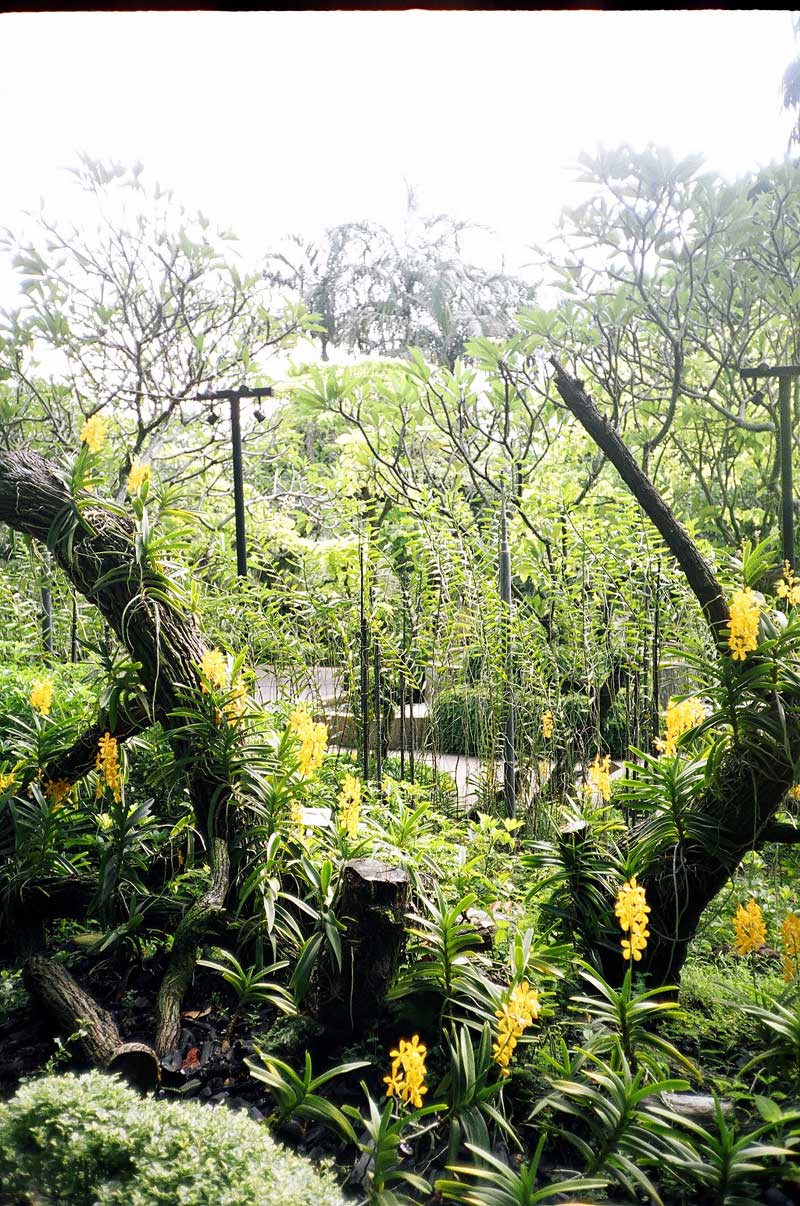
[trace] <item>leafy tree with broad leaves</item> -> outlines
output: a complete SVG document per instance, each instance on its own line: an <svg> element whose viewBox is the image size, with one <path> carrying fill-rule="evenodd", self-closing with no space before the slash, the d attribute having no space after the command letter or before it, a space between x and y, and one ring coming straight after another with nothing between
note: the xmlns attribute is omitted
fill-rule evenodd
<svg viewBox="0 0 800 1206"><path fill-rule="evenodd" d="M127 450L119 480L124 480L134 456L152 462L162 453L169 428L171 471L175 476L177 463L192 472L200 455L212 462L219 457L219 438L207 427L189 424L201 414L198 393L254 381L264 372L264 356L288 349L311 324L303 303L278 303L259 274L243 271L232 250L235 237L229 231L215 232L202 214L189 212L165 189L147 184L141 168L96 162L84 156L74 173L89 220L80 229L42 211L34 217L31 231L22 241L7 230L2 241L20 275L21 305L0 315L0 413L4 446L23 447L35 431L38 446L57 451L73 447L84 420L99 412L111 416Z"/></svg>

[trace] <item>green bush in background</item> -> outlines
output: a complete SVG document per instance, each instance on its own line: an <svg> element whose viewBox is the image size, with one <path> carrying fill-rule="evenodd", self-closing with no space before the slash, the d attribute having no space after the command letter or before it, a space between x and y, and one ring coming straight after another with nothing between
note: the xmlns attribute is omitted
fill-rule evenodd
<svg viewBox="0 0 800 1206"><path fill-rule="evenodd" d="M433 720L436 744L441 752L485 757L492 756L498 738L499 720L493 711L489 693L485 687L466 684L459 684L451 687L440 689L436 697Z"/></svg>

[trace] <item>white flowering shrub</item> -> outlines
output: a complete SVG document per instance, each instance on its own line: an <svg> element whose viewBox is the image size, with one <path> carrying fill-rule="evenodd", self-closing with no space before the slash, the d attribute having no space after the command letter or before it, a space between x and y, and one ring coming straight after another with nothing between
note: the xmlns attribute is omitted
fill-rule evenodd
<svg viewBox="0 0 800 1206"><path fill-rule="evenodd" d="M159 1101L139 1096L116 1079L94 1072L84 1075L50 1076L23 1086L12 1100L0 1106L0 1184L5 1192L25 1194L45 1206L218 1206L342 1206L343 1199L330 1172L318 1172L308 1161L278 1145L263 1126L241 1114L196 1103Z"/></svg>

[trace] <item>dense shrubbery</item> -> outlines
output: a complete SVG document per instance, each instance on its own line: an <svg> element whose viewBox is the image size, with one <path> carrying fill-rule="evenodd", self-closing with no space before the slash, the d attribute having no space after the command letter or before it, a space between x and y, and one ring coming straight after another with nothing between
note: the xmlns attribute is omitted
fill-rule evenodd
<svg viewBox="0 0 800 1206"><path fill-rule="evenodd" d="M67 1203L71 1206L176 1206L308 1206L309 1202L338 1206L343 1200L330 1174L316 1172L308 1162L277 1144L264 1129L244 1115L196 1104L145 1100L112 1078L94 1073L77 1077L67 1074L35 1081L22 1087L12 1101L0 1106L0 1185L6 1193L26 1194L45 1204Z"/></svg>

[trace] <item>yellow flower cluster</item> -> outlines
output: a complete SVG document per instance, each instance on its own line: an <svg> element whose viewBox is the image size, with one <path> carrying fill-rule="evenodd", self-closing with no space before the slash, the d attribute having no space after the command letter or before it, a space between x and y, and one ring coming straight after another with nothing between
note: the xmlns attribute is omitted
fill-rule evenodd
<svg viewBox="0 0 800 1206"><path fill-rule="evenodd" d="M150 464L142 462L139 458L134 458L129 473L127 481L127 491L129 495L133 495L138 494L141 488L145 483L150 481L152 472Z"/></svg>
<svg viewBox="0 0 800 1206"><path fill-rule="evenodd" d="M383 1079L387 1086L386 1097L394 1096L405 1102L409 1102L416 1108L422 1108L422 1098L429 1090L424 1084L426 1072L425 1061L427 1050L426 1045L419 1043L419 1035L414 1035L410 1041L401 1039L397 1048L390 1051L391 1062L391 1074Z"/></svg>
<svg viewBox="0 0 800 1206"><path fill-rule="evenodd" d="M499 1019L497 1038L492 1047L492 1058L499 1066L504 1077L510 1076L510 1062L519 1039L524 1031L539 1016L541 1007L538 992L530 988L528 981L523 981L512 988L508 1001L503 1003L494 1015Z"/></svg>
<svg viewBox="0 0 800 1206"><path fill-rule="evenodd" d="M757 648L761 602L752 589L747 588L734 592L729 607L730 617L728 622L729 634L728 644L732 652L732 660L745 660L747 653Z"/></svg>
<svg viewBox="0 0 800 1206"><path fill-rule="evenodd" d="M784 980L789 983L800 973L800 918L790 911L784 920L782 927L782 941L784 956Z"/></svg>
<svg viewBox="0 0 800 1206"><path fill-rule="evenodd" d="M790 605L795 606L800 604L800 577L795 576L789 562L784 560L782 576L776 585L775 592L777 596L787 601Z"/></svg>
<svg viewBox="0 0 800 1206"><path fill-rule="evenodd" d="M690 698L680 701L671 699L668 704L665 716L665 727L666 731L664 740L659 738L655 739L656 748L662 753L673 756L676 752L678 739L686 732L702 722L706 716L706 711L702 702L696 698Z"/></svg>
<svg viewBox="0 0 800 1206"><path fill-rule="evenodd" d="M589 781L585 789L590 793L594 791L600 793L604 801L608 802L611 797L611 759L609 754L602 759L598 753L588 772Z"/></svg>
<svg viewBox="0 0 800 1206"><path fill-rule="evenodd" d="M289 725L291 730L296 733L300 743L298 758L298 769L301 776L305 778L318 770L322 763L328 740L328 732L325 724L314 722L305 708L299 707L290 714Z"/></svg>
<svg viewBox="0 0 800 1206"><path fill-rule="evenodd" d="M109 427L109 422L100 415L96 414L85 421L80 437L82 442L86 444L91 453L99 453L103 446Z"/></svg>
<svg viewBox="0 0 800 1206"><path fill-rule="evenodd" d="M0 794L3 794L16 784L16 777L13 771L6 773L0 773Z"/></svg>
<svg viewBox="0 0 800 1206"><path fill-rule="evenodd" d="M758 950L766 941L766 929L762 912L755 899L751 898L746 906L739 906L733 919L733 924L736 936L736 950L741 955L745 955L752 951Z"/></svg>
<svg viewBox="0 0 800 1206"><path fill-rule="evenodd" d="M346 773L343 780L338 802L340 808L341 822L350 840L357 838L360 816L361 794L361 784L359 779L350 773Z"/></svg>
<svg viewBox="0 0 800 1206"><path fill-rule="evenodd" d="M223 652L215 648L204 652L200 665L203 674L210 684L219 688L224 688L227 682L228 672L227 658ZM204 682L203 687L204 692L209 691L207 686Z"/></svg>
<svg viewBox="0 0 800 1206"><path fill-rule="evenodd" d="M224 690L228 684L229 675L228 660L225 654L217 648L205 652L201 660L200 667L205 680L202 684L202 692L209 692L209 685ZM240 719L245 713L249 696L244 674L238 674L230 685L230 698L226 701L222 710L229 722L233 723ZM220 722L223 713L218 710L216 714L216 723Z"/></svg>
<svg viewBox="0 0 800 1206"><path fill-rule="evenodd" d="M29 701L32 707L42 715L47 716L51 711L53 695L53 681L49 678L43 678L34 680L30 694Z"/></svg>
<svg viewBox="0 0 800 1206"><path fill-rule="evenodd" d="M289 817L291 826L297 839L302 842L305 836L305 830L303 822L302 808L299 801L292 799L290 806L290 812Z"/></svg>
<svg viewBox="0 0 800 1206"><path fill-rule="evenodd" d="M541 724L542 734L545 739L550 739L553 735L555 724L554 716L551 710L547 709L541 714Z"/></svg>
<svg viewBox="0 0 800 1206"><path fill-rule="evenodd" d="M69 795L72 789L72 785L68 780L64 779L52 780L45 781L44 788L44 794L51 804L54 811L61 807Z"/></svg>
<svg viewBox="0 0 800 1206"><path fill-rule="evenodd" d="M245 712L249 695L244 676L240 674L233 681L231 687L231 696L224 706L224 710L228 720L232 723L241 718Z"/></svg>
<svg viewBox="0 0 800 1206"><path fill-rule="evenodd" d="M789 788L786 794L789 798L796 801L800 801L800 784L796 784Z"/></svg>
<svg viewBox="0 0 800 1206"><path fill-rule="evenodd" d="M121 771L119 764L119 747L116 739L107 732L100 738L95 768L99 776L96 791L96 797L101 798L106 788L110 789L116 802L121 801L122 789Z"/></svg>
<svg viewBox="0 0 800 1206"><path fill-rule="evenodd" d="M650 908L647 904L645 891L634 876L618 889L614 910L623 931L629 932L630 937L621 941L623 958L627 960L640 961L649 936L648 919Z"/></svg>

